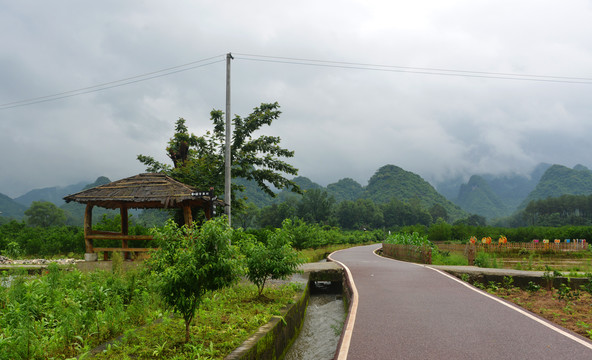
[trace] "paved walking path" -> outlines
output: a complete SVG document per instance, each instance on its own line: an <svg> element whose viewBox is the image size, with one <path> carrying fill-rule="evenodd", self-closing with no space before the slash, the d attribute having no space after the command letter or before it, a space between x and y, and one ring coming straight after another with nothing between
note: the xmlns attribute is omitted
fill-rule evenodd
<svg viewBox="0 0 592 360"><path fill-rule="evenodd" d="M434 268L380 257L372 252L381 246L379 244L342 250L332 254L331 259L344 267L353 281L355 292L337 359L406 359L445 359L450 360L473 359L585 359L592 360L592 342L513 305L476 289Z"/></svg>

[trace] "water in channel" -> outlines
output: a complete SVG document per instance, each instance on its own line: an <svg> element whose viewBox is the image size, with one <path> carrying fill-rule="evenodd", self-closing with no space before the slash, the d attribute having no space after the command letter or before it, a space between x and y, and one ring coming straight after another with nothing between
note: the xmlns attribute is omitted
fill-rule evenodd
<svg viewBox="0 0 592 360"><path fill-rule="evenodd" d="M324 294L311 294L304 322L299 336L288 351L285 357L286 360L330 360L334 357L340 337L346 314L344 308L343 301L340 294Z"/></svg>

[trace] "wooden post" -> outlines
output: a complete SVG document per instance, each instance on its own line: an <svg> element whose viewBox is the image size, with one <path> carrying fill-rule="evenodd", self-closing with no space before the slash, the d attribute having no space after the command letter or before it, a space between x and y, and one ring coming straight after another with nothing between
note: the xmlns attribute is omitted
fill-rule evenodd
<svg viewBox="0 0 592 360"><path fill-rule="evenodd" d="M121 223L121 234L124 235L128 235L129 233L129 226L127 204L122 204L120 209ZM122 239L122 247L123 249L128 248L128 240L126 239ZM124 261L130 258L130 256L129 252L123 252Z"/></svg>
<svg viewBox="0 0 592 360"><path fill-rule="evenodd" d="M87 204L86 207L85 211L84 226L84 234L86 249L86 253L94 253L93 247L93 243L92 239L89 239L88 236L90 236L92 232L92 209L94 205L90 204Z"/></svg>
<svg viewBox="0 0 592 360"><path fill-rule="evenodd" d="M467 257L469 266L474 266L474 262L476 253L476 244L470 243L469 241L465 247L465 254Z"/></svg>
<svg viewBox="0 0 592 360"><path fill-rule="evenodd" d="M213 217L212 216L213 202L209 201L211 202L208 202L207 206L204 206L204 211L206 219L209 220Z"/></svg>
<svg viewBox="0 0 592 360"><path fill-rule="evenodd" d="M183 204L184 221L187 226L192 226L193 222L192 215L192 210L190 205L186 204L184 206Z"/></svg>

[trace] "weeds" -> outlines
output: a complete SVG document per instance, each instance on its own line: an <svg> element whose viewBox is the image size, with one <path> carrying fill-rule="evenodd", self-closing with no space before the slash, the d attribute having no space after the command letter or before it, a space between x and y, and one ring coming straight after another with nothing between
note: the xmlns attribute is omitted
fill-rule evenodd
<svg viewBox="0 0 592 360"><path fill-rule="evenodd" d="M504 276L503 279L502 283L502 287L506 289L511 289L513 286L514 280L512 276Z"/></svg>
<svg viewBox="0 0 592 360"><path fill-rule="evenodd" d="M529 292L534 293L540 290L541 286L531 281L529 281L527 285L526 290Z"/></svg>
<svg viewBox="0 0 592 360"><path fill-rule="evenodd" d="M468 260L464 255L452 252L446 251L442 251L438 250L432 252L432 264L437 265L467 266L468 264Z"/></svg>
<svg viewBox="0 0 592 360"><path fill-rule="evenodd" d="M546 283L546 286L547 290L551 290L553 288L554 284L556 278L562 276L560 272L556 270L552 270L548 265L545 265L545 270L542 276Z"/></svg>
<svg viewBox="0 0 592 360"><path fill-rule="evenodd" d="M583 290L591 294L592 294L592 273L587 273L586 276L588 278L588 282L584 285L582 287Z"/></svg>
<svg viewBox="0 0 592 360"><path fill-rule="evenodd" d="M557 293L559 300L565 300L570 301L577 300L580 296L581 295L580 291L576 289L572 289L569 285L570 284L561 283L558 289L557 288Z"/></svg>
<svg viewBox="0 0 592 360"><path fill-rule="evenodd" d="M548 291L539 291L541 286L531 281L523 290L510 285L507 277L502 284L491 282L486 286L481 285L481 288L485 288L488 292L504 298L517 304L528 310L540 315L544 317L550 321L558 323L565 327L582 335L592 339L592 313L589 311L592 300L592 295L586 292L571 288L568 283L562 283L555 289ZM549 278L554 278L558 275L548 268L547 272ZM509 289L504 286L504 282L509 285Z"/></svg>
<svg viewBox="0 0 592 360"><path fill-rule="evenodd" d="M49 266L47 274L34 278L18 274L7 289L0 287L0 359L27 359L75 356L108 339L121 333L125 327L137 325L154 309L160 305L160 300L147 291L147 279L139 279L135 273L118 276L110 272L100 272L84 274L76 270L70 271L62 271L54 264Z"/></svg>
<svg viewBox="0 0 592 360"><path fill-rule="evenodd" d="M258 297L256 287L252 285L239 285L209 293L202 298L202 303L191 326L191 339L189 343L182 343L184 329L183 320L178 317L165 317L163 322L156 322L123 336L121 340L113 344L110 349L95 355L96 359L154 358L167 359L216 359L223 358L235 349L261 326L269 321L274 313L279 314L286 305L293 302L294 296L303 289L298 284L289 284L281 286L275 286L267 289L265 298Z"/></svg>
<svg viewBox="0 0 592 360"><path fill-rule="evenodd" d="M491 255L485 252L478 252L475 258L474 263L475 266L485 268L499 268L500 266L497 261L497 257L495 254L491 254Z"/></svg>

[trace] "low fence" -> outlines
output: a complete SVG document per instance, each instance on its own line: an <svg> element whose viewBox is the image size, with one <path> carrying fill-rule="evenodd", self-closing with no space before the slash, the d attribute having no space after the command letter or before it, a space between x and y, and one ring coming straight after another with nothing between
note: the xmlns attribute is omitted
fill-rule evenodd
<svg viewBox="0 0 592 360"><path fill-rule="evenodd" d="M477 253L478 252L496 253L513 252L517 252L522 249L535 252L543 252L552 251L556 252L565 251L581 251L587 249L587 242L574 242L568 243L562 242L564 243L507 243L503 244L495 243L488 244L476 243L473 245ZM435 244L439 250L444 251L465 252L468 244L447 244L443 242L435 242Z"/></svg>
<svg viewBox="0 0 592 360"><path fill-rule="evenodd" d="M383 255L396 259L400 260L426 264L431 264L432 260L432 249L428 247L423 247L408 245L398 245L386 243L382 243L382 247Z"/></svg>

